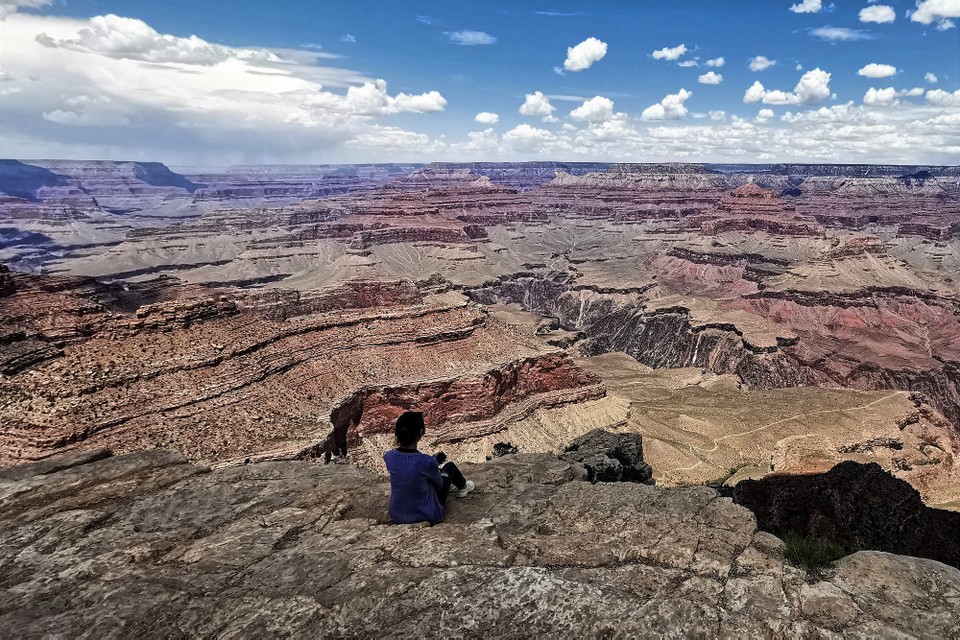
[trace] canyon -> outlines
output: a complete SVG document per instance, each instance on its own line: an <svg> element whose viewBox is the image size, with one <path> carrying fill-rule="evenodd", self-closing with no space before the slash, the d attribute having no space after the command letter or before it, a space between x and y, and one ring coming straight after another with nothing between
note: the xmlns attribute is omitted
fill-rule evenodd
<svg viewBox="0 0 960 640"><path fill-rule="evenodd" d="M960 168L899 166L514 163L292 167L179 168L140 162L2 161L0 176L0 464L19 464L102 447L124 454L163 448L179 450L192 462L220 467L259 461L322 458L330 435L347 441L353 463L382 474L381 453L392 445L391 420L408 407L427 412L426 446L463 461L483 461L497 442L510 442L523 453L557 453L595 428L640 435L658 485L728 484L775 475L821 473L843 461L872 462L913 485L928 505L960 509Z"/></svg>

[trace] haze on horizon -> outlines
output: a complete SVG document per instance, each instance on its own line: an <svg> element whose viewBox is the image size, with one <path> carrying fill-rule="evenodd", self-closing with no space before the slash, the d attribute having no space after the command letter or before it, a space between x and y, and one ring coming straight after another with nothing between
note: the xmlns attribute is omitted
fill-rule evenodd
<svg viewBox="0 0 960 640"><path fill-rule="evenodd" d="M175 165L279 164L462 161L790 162L948 164L960 163L960 0L813 0L737 3L654 0L642 3L557 1L464 3L293 0L282 4L251 3L126 0L0 0L0 157L153 160Z"/></svg>

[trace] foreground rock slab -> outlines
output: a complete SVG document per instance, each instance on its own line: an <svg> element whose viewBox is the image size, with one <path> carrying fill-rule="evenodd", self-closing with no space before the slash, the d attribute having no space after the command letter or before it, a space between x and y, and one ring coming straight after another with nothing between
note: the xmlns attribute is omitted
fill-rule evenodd
<svg viewBox="0 0 960 640"><path fill-rule="evenodd" d="M416 635L482 637L625 637L653 635L683 637L877 637L960 637L960 571L933 561L868 551L849 556L817 581L782 562L779 539L757 530L753 514L708 488L661 489L635 483L591 484L583 480L583 468L544 454L519 454L464 468L479 488L467 499L451 503L446 522L435 527L390 525L386 520L387 483L356 467L298 462L259 463L211 471L189 463L177 452L156 450L111 458L102 452L5 470L0 477L0 637L272 637L276 636L399 637Z"/></svg>

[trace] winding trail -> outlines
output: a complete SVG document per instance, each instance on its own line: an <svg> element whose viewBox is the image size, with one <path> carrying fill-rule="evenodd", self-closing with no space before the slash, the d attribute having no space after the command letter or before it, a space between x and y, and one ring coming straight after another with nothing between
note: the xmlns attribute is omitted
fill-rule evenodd
<svg viewBox="0 0 960 640"><path fill-rule="evenodd" d="M713 445L709 448L702 448L691 444L687 445L690 455L698 460L695 464L687 467L677 467L663 472L664 476L673 473L694 470L706 462L700 454L716 452L721 442L731 439L749 435L774 426L803 418L861 410L884 402L900 395L909 395L908 391L896 391L886 396L862 405L837 409L822 410L810 413L803 413L776 420L747 431L726 435L712 440Z"/></svg>

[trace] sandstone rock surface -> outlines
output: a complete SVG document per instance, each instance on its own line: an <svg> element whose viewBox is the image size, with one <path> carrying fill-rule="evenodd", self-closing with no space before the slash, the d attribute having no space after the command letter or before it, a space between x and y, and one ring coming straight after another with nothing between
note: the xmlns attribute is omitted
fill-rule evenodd
<svg viewBox="0 0 960 640"><path fill-rule="evenodd" d="M356 467L295 462L258 463L211 471L191 464L176 452L157 450L115 457L102 450L0 471L0 589L0 636L28 638L67 636L105 637L406 637L428 635L475 637L804 637L960 637L960 571L934 561L866 551L841 560L819 580L783 563L778 538L758 531L751 513L708 488L661 489L634 483L592 484L580 480L582 469L548 455L519 454L464 468L479 486L468 499L451 502L446 522L434 527L386 523L387 483Z"/></svg>

